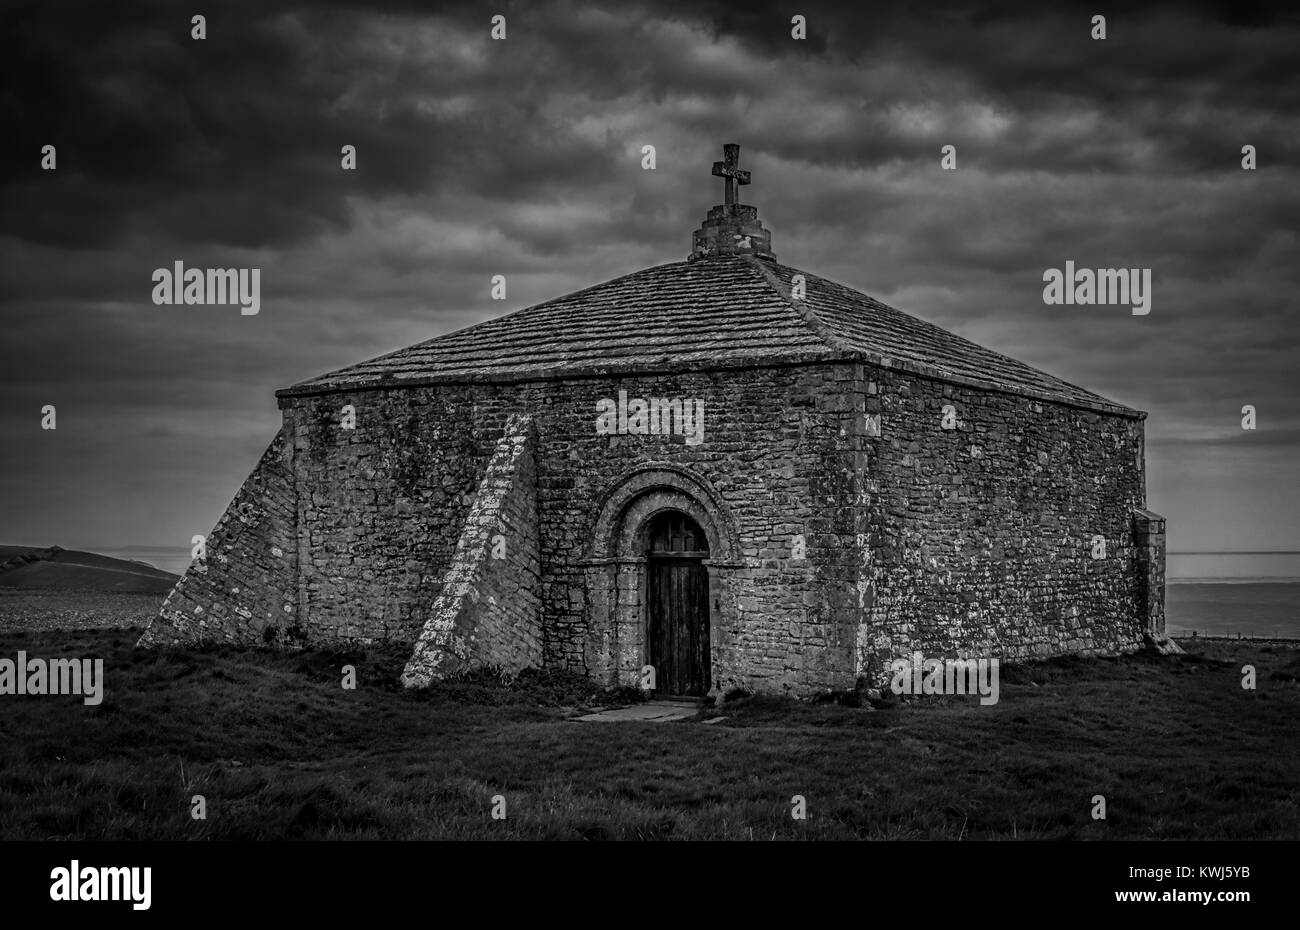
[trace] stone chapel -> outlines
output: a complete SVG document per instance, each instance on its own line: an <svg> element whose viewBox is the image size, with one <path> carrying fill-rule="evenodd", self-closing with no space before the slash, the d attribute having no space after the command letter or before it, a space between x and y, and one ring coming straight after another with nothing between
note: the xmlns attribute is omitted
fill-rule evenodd
<svg viewBox="0 0 1300 930"><path fill-rule="evenodd" d="M413 688L476 666L574 669L606 684L639 685L650 666L658 693L701 696L737 690L802 695L883 684L891 660L902 657L1027 659L1064 654L1115 654L1164 640L1164 519L1145 509L1144 413L1118 404L815 275L780 263L755 207L737 202L750 173L738 167L739 146L728 144L712 172L724 180L725 202L710 209L685 260L651 267L280 390L281 428L139 643L144 646L223 642L277 647L393 643L412 650L402 680Z"/></svg>

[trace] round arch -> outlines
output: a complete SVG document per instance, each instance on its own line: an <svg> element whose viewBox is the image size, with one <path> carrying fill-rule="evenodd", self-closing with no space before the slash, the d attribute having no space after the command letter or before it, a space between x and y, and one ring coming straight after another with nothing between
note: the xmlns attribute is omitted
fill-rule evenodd
<svg viewBox="0 0 1300 930"><path fill-rule="evenodd" d="M644 550L642 543L646 522L662 510L679 510L691 516L705 532L713 562L735 560L739 551L738 535L729 507L703 477L683 467L664 463L651 463L629 472L616 481L600 500L594 521L589 553L589 560L633 557Z"/></svg>
<svg viewBox="0 0 1300 930"><path fill-rule="evenodd" d="M587 576L587 631L586 663L590 673L612 685L639 685L648 660L647 621L647 532L655 517L667 511L679 511L694 520L706 537L709 557L702 562L707 568L707 601L710 661L714 687L727 666L722 648L737 619L736 599L730 595L732 573L742 565L738 530L729 507L704 477L679 465L650 462L620 476L596 502L584 570Z"/></svg>

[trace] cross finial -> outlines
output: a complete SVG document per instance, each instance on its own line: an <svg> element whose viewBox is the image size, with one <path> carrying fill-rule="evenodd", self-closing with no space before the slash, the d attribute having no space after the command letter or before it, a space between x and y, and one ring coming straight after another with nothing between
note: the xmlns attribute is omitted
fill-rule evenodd
<svg viewBox="0 0 1300 930"><path fill-rule="evenodd" d="M756 207L738 203L738 187L751 183L750 172L738 167L740 144L728 143L723 146L724 160L713 163L712 174L725 180L725 203L712 206L702 224L693 234L692 250L687 259L694 260L714 256L741 256L776 261L771 249L771 233L762 226Z"/></svg>
<svg viewBox="0 0 1300 930"><path fill-rule="evenodd" d="M737 201L737 185L750 185L750 171L738 169L739 144L729 143L724 145L724 160L713 164L712 175L725 178L724 203L729 206L735 205Z"/></svg>

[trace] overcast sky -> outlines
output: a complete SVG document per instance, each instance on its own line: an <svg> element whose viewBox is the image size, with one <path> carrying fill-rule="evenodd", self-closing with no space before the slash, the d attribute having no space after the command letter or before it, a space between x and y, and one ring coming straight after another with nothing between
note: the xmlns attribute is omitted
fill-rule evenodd
<svg viewBox="0 0 1300 930"><path fill-rule="evenodd" d="M748 2L738 14L712 3L346 4L93 3L5 5L0 89L0 304L5 341L0 426L0 542L73 547L180 545L210 530L279 425L275 388L646 266L686 258L693 230L722 192L709 170L723 142L738 142L754 180L742 199L758 206L780 261L826 276L1120 402L1148 411L1148 505L1169 517L1173 550L1298 549L1300 230L1300 21L1233 5L1110 12L1105 41L1091 39L1091 17L1107 4L994 14L977 5L859 4L856 12ZM1044 306L1042 273L1070 260L1080 267L1150 267L1155 287L1148 317L1118 306ZM188 266L261 268L262 310L153 305L151 273L179 259ZM490 300L491 275L508 276L508 301ZM42 405L57 405L57 431L40 430ZM358 171L340 170L342 145L356 145ZM1258 408L1259 430L1241 430L1242 405ZM207 15L207 40L190 39L193 13ZM492 14L507 16L507 39L489 39ZM956 146L958 170L940 170L940 148ZM57 170L39 169L44 144L57 146ZM807 16L808 39L790 38L793 14ZM1242 145L1257 147L1259 169L1242 170ZM657 170L641 170L641 147L657 147Z"/></svg>

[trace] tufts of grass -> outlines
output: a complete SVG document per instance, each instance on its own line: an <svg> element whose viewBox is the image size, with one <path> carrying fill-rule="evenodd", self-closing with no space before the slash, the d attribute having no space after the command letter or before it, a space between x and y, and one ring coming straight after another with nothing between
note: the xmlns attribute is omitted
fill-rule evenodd
<svg viewBox="0 0 1300 930"><path fill-rule="evenodd" d="M715 724L584 724L570 718L587 708L638 699L639 692L610 693L574 673L477 671L414 693L399 687L405 650L283 651L213 647L194 650L135 651L133 629L0 633L0 655L103 657L107 676L104 702L94 708L73 697L0 697L0 837L7 839L745 839L1239 839L1300 837L1300 683L1300 653L1287 647L1205 642L1193 656L1068 659L1003 668L1000 703L985 707L975 698L896 698L889 694L865 708L838 694L818 703L733 692L713 714L727 718ZM1106 795L1108 820L1091 820L1091 797ZM1245 663L1259 670L1255 692L1240 687ZM790 818L793 795L807 799L808 820ZM342 666L356 667L357 689L342 688ZM190 817L196 794L206 801L206 820Z"/></svg>

